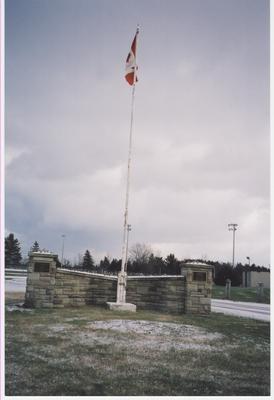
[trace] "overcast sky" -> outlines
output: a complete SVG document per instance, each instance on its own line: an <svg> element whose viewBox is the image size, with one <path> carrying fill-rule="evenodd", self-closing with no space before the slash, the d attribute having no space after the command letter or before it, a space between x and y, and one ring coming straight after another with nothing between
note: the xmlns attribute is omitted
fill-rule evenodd
<svg viewBox="0 0 274 400"><path fill-rule="evenodd" d="M55 0L7 0L6 5L5 32L6 126L6 234L13 232L20 240L24 255L36 239L41 247L60 254L62 245L61 235L65 233L65 257L74 261L89 248L96 260L106 255L121 258L131 97L131 88L124 79L125 62L138 22L140 27L137 55L139 70L135 101L132 171L129 203L130 245L138 242L151 245L155 253L164 257L171 252L179 258L203 258L222 261L232 261L232 233L227 230L227 223L237 223L236 242L236 261L246 262L249 255L252 263L268 266L270 262L270 156L269 109L269 2L265 0Z"/></svg>

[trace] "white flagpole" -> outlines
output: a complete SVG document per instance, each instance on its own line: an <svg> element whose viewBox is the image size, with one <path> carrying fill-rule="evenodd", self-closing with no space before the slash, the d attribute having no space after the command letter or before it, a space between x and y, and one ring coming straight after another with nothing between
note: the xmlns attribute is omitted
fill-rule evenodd
<svg viewBox="0 0 274 400"><path fill-rule="evenodd" d="M135 91L136 75L136 69L137 41L139 30L139 25L136 32L136 44L135 59L134 78L132 90L131 105L130 133L129 138L128 160L127 171L126 195L125 208L124 219L123 242L122 253L122 257L121 274L124 275L125 273L125 267L127 263L127 238L128 216L129 193L130 183L130 169L131 165L132 143L133 124L134 114ZM125 286L121 293L121 287L118 283L117 288L117 302L125 302Z"/></svg>
<svg viewBox="0 0 274 400"><path fill-rule="evenodd" d="M130 169L131 165L132 143L132 139L133 121L134 111L135 89L135 72L134 74L134 82L132 90L131 112L130 130L129 143L128 159L127 172L126 196L125 208L124 221L123 242L122 257L122 263L121 272L125 272L126 256L126 239L127 235L128 215L129 194L130 184Z"/></svg>

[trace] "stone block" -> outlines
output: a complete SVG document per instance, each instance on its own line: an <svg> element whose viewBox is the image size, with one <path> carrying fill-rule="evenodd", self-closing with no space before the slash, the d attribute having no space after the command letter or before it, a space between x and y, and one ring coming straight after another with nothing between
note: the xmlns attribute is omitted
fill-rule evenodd
<svg viewBox="0 0 274 400"><path fill-rule="evenodd" d="M45 308L52 308L53 306L53 304L51 303L44 302L43 304L42 302L42 307Z"/></svg>
<svg viewBox="0 0 274 400"><path fill-rule="evenodd" d="M40 274L36 272L32 272L29 276L29 280L31 281L35 281L40 280Z"/></svg>
<svg viewBox="0 0 274 400"><path fill-rule="evenodd" d="M57 304L62 304L62 299L56 298L53 299L53 304L59 305Z"/></svg>
<svg viewBox="0 0 274 400"><path fill-rule="evenodd" d="M40 276L40 278L50 278L50 276L51 276L49 272L39 272Z"/></svg>
<svg viewBox="0 0 274 400"><path fill-rule="evenodd" d="M41 280L39 280L35 285L34 283L35 288L40 289L38 288L42 289L45 289L49 287L50 286L48 282L45 282Z"/></svg>
<svg viewBox="0 0 274 400"><path fill-rule="evenodd" d="M54 293L57 295L62 295L63 293L63 289L59 288L55 288Z"/></svg>
<svg viewBox="0 0 274 400"><path fill-rule="evenodd" d="M206 297L200 299L200 304L203 305L210 305L211 303L211 299L210 299Z"/></svg>

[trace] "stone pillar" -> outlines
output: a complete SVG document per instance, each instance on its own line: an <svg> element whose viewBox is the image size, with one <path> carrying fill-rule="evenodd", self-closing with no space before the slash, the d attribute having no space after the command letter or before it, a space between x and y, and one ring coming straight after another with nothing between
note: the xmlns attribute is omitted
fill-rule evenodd
<svg viewBox="0 0 274 400"><path fill-rule="evenodd" d="M56 263L57 255L47 252L39 251L29 253L28 271L27 278L27 282L25 298L25 306L33 308L49 308L53 307L54 290L55 284L56 267Z"/></svg>
<svg viewBox="0 0 274 400"><path fill-rule="evenodd" d="M257 301L260 302L263 300L264 292L264 284L261 282L259 282L257 288Z"/></svg>
<svg viewBox="0 0 274 400"><path fill-rule="evenodd" d="M226 299L230 299L231 297L231 281L230 279L226 279L225 295Z"/></svg>
<svg viewBox="0 0 274 400"><path fill-rule="evenodd" d="M212 282L212 271L213 267L209 265L203 263L193 262L182 264L181 271L182 275L184 275L186 279L185 302L185 314L207 314L211 312L211 304Z"/></svg>

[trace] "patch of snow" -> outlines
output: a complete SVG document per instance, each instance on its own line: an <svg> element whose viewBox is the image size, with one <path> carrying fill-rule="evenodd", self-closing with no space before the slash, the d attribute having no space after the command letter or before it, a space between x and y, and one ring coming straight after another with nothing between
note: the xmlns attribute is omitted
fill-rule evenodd
<svg viewBox="0 0 274 400"><path fill-rule="evenodd" d="M128 274L127 279L131 280L148 279L155 278L153 279L166 278L177 278L182 279L185 277L182 275L129 275Z"/></svg>
<svg viewBox="0 0 274 400"><path fill-rule="evenodd" d="M18 269L14 268L6 268L5 271L5 273L14 272L23 272L23 273L27 272L27 269L22 269L16 268Z"/></svg>
<svg viewBox="0 0 274 400"><path fill-rule="evenodd" d="M69 325L55 324L57 325L51 326L50 325L49 329L54 332L62 332L67 330L73 326Z"/></svg>
<svg viewBox="0 0 274 400"><path fill-rule="evenodd" d="M75 321L84 320L88 320L88 318L86 317L75 317L71 318L65 318L65 322L71 322L77 320Z"/></svg>
<svg viewBox="0 0 274 400"><path fill-rule="evenodd" d="M113 275L103 274L90 272L86 271L71 269L62 268L58 268L57 272L63 273L76 274L85 276L89 276L102 277L109 280L117 280L117 276Z"/></svg>
<svg viewBox="0 0 274 400"><path fill-rule="evenodd" d="M189 262L183 263L182 266L183 268L186 264L186 266L189 265L201 265L211 267L213 268L214 267L209 264L208 264L201 262L195 261L191 261Z"/></svg>
<svg viewBox="0 0 274 400"><path fill-rule="evenodd" d="M96 321L89 323L87 329L78 333L74 339L79 343L93 346L102 345L112 345L115 340L115 346L122 349L126 347L131 350L145 353L150 350L168 351L173 350L185 350L212 351L223 351L223 344L222 340L224 336L218 333L211 333L201 328L188 325L184 325L172 323L144 321L124 320L110 320L108 321ZM116 334L115 339L112 335Z"/></svg>
<svg viewBox="0 0 274 400"><path fill-rule="evenodd" d="M184 337L184 338L189 337L193 338L194 337L199 340L214 340L223 338L223 335L216 333L211 333L207 332L201 328L196 327L189 325L183 325L174 323L160 322L154 322L142 320L109 320L105 321L95 321L87 325L91 328L100 329L109 329L117 331L124 333L129 332L137 334L150 335L158 336L161 335L171 336L169 335Z"/></svg>
<svg viewBox="0 0 274 400"><path fill-rule="evenodd" d="M43 250L31 251L30 250L29 254L34 255L38 254L39 255L43 254L48 255L56 255L54 254L48 250L46 249L41 249Z"/></svg>

